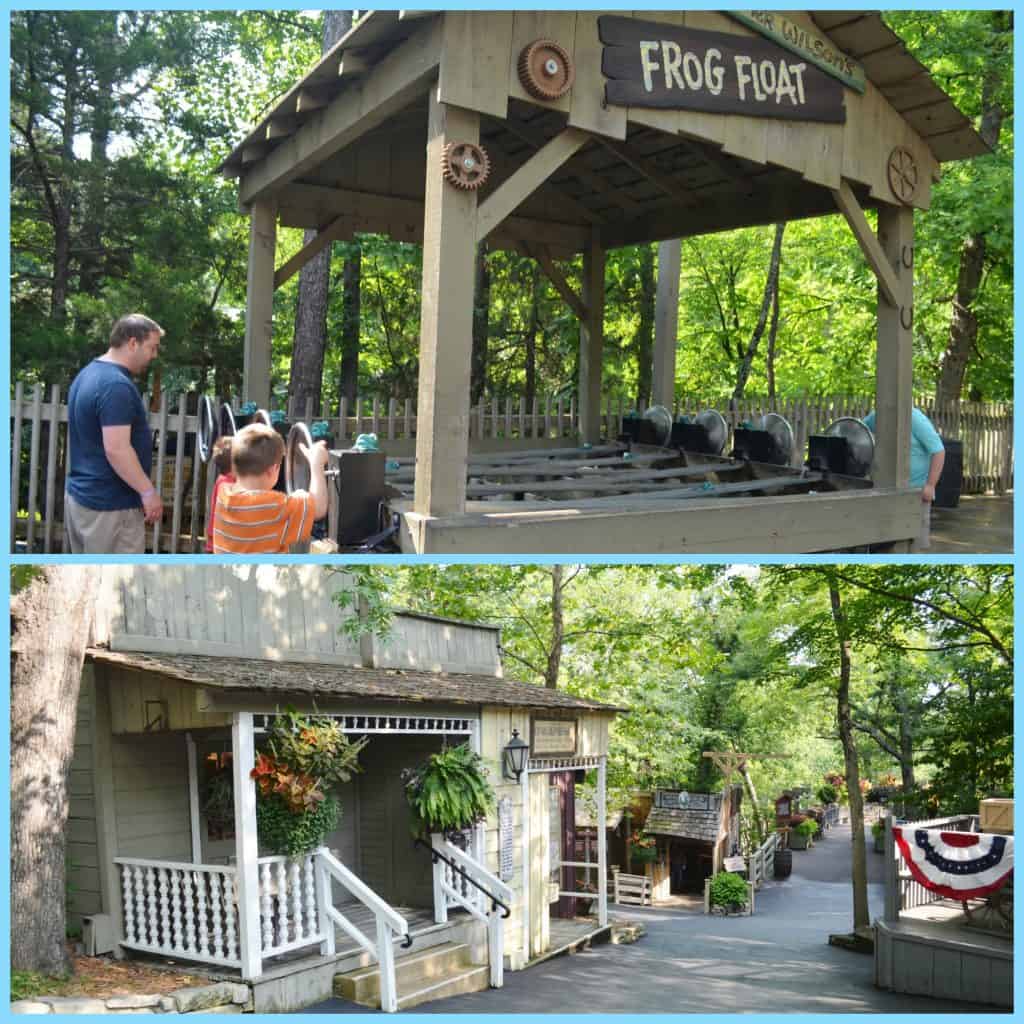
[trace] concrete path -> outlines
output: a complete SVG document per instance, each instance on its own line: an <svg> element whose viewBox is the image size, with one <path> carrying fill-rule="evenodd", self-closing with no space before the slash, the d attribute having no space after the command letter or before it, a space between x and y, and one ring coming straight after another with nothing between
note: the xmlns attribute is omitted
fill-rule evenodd
<svg viewBox="0 0 1024 1024"><path fill-rule="evenodd" d="M721 918L676 909L616 908L614 916L644 922L649 933L635 945L602 945L584 953L556 958L522 972L506 972L504 987L417 1006L416 1013L853 1013L860 1012L925 1013L977 1011L992 1012L989 1008L882 992L872 986L873 958L827 946L827 935L852 928L852 900L849 870L852 846L848 828L833 830L827 839L808 852L794 851L794 874L784 882L767 884L758 895L756 916ZM331 1000L307 1012L347 1012L363 1010L341 1000ZM882 886L869 884L872 918L882 913ZM872 878L880 874L881 856L871 853L869 836L868 863Z"/></svg>

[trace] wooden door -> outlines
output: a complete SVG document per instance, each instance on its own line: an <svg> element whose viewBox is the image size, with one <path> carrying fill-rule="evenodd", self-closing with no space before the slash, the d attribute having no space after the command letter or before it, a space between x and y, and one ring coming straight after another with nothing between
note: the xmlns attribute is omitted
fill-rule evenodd
<svg viewBox="0 0 1024 1024"><path fill-rule="evenodd" d="M549 777L550 784L549 799L549 825L550 863L569 861L575 861L575 772L552 773ZM571 867L552 868L550 880L557 883L560 892L570 892L576 889L575 868ZM558 918L574 918L576 914L576 901L573 897L561 896L551 904L551 915Z"/></svg>

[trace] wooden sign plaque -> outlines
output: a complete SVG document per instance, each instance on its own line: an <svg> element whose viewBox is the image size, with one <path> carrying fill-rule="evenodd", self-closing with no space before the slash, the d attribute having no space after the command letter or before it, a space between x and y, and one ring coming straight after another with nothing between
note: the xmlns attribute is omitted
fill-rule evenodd
<svg viewBox="0 0 1024 1024"><path fill-rule="evenodd" d="M837 79L776 44L763 39L656 23L609 15L598 18L599 36L603 45L602 72L606 78L605 97L609 105L689 110L815 122L845 123L844 86Z"/></svg>
<svg viewBox="0 0 1024 1024"><path fill-rule="evenodd" d="M531 757L571 757L577 753L577 724L576 720L534 718L531 724Z"/></svg>

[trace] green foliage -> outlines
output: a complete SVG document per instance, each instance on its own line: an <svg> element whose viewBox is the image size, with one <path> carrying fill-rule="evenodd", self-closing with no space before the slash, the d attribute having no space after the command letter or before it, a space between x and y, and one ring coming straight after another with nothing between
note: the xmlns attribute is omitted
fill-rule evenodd
<svg viewBox="0 0 1024 1024"><path fill-rule="evenodd" d="M234 790L232 770L227 767L210 776L204 789L202 811L211 827L221 830L234 828Z"/></svg>
<svg viewBox="0 0 1024 1024"><path fill-rule="evenodd" d="M819 823L812 818L806 818L794 826L794 831L798 834L806 838L810 838L817 834L820 830Z"/></svg>
<svg viewBox="0 0 1024 1024"><path fill-rule="evenodd" d="M353 640L365 635L372 635L384 641L390 636L391 624L391 608L387 599L389 580L388 571L378 566L371 567L354 565L349 565L342 569L328 567L327 572L333 574L343 574L347 584L332 595L332 599L342 611L355 613L345 615L339 630Z"/></svg>
<svg viewBox="0 0 1024 1024"><path fill-rule="evenodd" d="M10 977L10 997L12 1002L20 1000L31 999L43 996L59 996L65 994L72 980L70 977L61 977L47 976L32 971L12 970Z"/></svg>
<svg viewBox="0 0 1024 1024"><path fill-rule="evenodd" d="M279 794L271 794L258 797L256 804L256 817L260 843L273 854L295 857L308 853L322 844L325 837L335 830L340 819L341 809L338 800L332 796L328 796L308 810L298 814L291 810L287 802Z"/></svg>
<svg viewBox="0 0 1024 1024"><path fill-rule="evenodd" d="M402 772L408 802L412 812L412 835L425 836L430 834L462 831L485 819L494 810L496 798L481 758L465 743L445 749L428 757L424 763Z"/></svg>
<svg viewBox="0 0 1024 1024"><path fill-rule="evenodd" d="M710 888L710 902L712 907L720 907L728 909L737 909L746 905L749 901L749 891L746 881L738 874L722 871L712 877Z"/></svg>
<svg viewBox="0 0 1024 1024"><path fill-rule="evenodd" d="M871 828L872 837L876 839L883 837L885 829L883 820L879 819L872 823Z"/></svg>
<svg viewBox="0 0 1024 1024"><path fill-rule="evenodd" d="M836 787L830 784L826 783L817 788L816 795L821 803L827 805L836 803L838 798L838 791Z"/></svg>
<svg viewBox="0 0 1024 1024"><path fill-rule="evenodd" d="M295 772L310 776L322 787L327 788L350 781L353 775L361 771L358 761L359 755L369 742L368 736L351 742L335 720L327 717L311 717L300 714L291 706L274 717L267 733L267 747L276 761L286 765Z"/></svg>

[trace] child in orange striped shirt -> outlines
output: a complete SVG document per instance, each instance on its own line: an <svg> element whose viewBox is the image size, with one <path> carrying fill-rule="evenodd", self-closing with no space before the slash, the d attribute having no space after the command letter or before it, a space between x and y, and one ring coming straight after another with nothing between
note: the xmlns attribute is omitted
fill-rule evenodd
<svg viewBox="0 0 1024 1024"><path fill-rule="evenodd" d="M327 515L328 501L325 471L329 453L324 442L315 443L311 449L303 445L299 448L310 464L310 490L287 494L274 490L284 455L284 442L274 428L258 423L243 428L232 438L232 460L236 482L222 485L218 492L213 528L214 553L237 554L263 554L286 553L292 544L305 542L310 539L314 521Z"/></svg>

